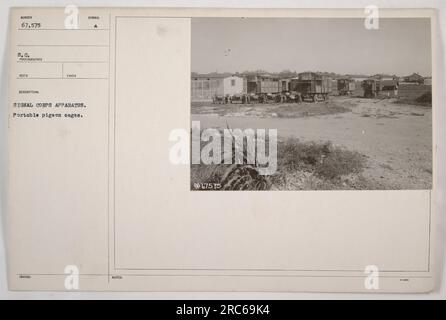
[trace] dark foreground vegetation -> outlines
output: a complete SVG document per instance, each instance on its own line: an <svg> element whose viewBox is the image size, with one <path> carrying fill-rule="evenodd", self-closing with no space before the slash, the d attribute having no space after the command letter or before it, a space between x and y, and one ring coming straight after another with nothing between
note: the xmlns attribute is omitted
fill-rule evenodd
<svg viewBox="0 0 446 320"><path fill-rule="evenodd" d="M191 190L313 190L374 189L373 182L365 179L361 174L367 164L367 157L357 152L333 145L331 142L302 142L295 138L290 138L278 142L278 148L277 171L272 175L261 176L255 165L246 164L232 165L219 164L215 165L196 164L191 166Z"/></svg>

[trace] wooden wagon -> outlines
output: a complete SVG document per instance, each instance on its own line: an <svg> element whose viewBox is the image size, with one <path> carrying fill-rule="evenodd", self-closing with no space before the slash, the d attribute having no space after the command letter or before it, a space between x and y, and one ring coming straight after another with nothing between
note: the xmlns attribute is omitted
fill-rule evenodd
<svg viewBox="0 0 446 320"><path fill-rule="evenodd" d="M351 95L356 88L356 85L354 80L349 78L339 78L341 79L337 79L337 86L338 94L341 95Z"/></svg>
<svg viewBox="0 0 446 320"><path fill-rule="evenodd" d="M304 73L300 73L297 78L291 79L289 86L290 91L300 94L303 100L309 100L314 102L328 99L328 95L331 91L331 79L326 76L311 72L306 72Z"/></svg>

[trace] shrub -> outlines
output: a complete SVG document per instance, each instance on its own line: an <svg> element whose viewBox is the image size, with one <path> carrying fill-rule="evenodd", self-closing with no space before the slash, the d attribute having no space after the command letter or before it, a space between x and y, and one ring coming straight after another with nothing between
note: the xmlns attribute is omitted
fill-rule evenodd
<svg viewBox="0 0 446 320"><path fill-rule="evenodd" d="M360 153L333 146L329 141L320 143L312 142L301 142L297 139L291 138L280 144L278 153L279 157L279 167L285 171L302 170L312 172L321 178L330 179L336 179L344 175L361 172L364 167L365 163L364 157Z"/></svg>
<svg viewBox="0 0 446 320"><path fill-rule="evenodd" d="M432 96L431 92L427 92L425 93L416 99L415 101L419 103L431 103L432 101Z"/></svg>
<svg viewBox="0 0 446 320"><path fill-rule="evenodd" d="M326 158L325 157L321 163L316 166L315 171L317 175L327 179L335 179L341 176L349 174L355 174L359 173L363 170L365 162L363 156L357 152L353 151L346 150L339 148L333 148Z"/></svg>
<svg viewBox="0 0 446 320"><path fill-rule="evenodd" d="M317 143L314 142L306 143L301 142L297 139L291 138L280 144L279 143L278 152L279 160L286 170L308 170L312 171L313 167L320 163L325 156L330 153L332 146L331 142Z"/></svg>

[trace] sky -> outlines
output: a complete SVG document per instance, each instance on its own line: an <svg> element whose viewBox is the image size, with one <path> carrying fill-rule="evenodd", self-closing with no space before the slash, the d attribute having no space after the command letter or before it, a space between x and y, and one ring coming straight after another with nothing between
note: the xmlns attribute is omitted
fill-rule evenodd
<svg viewBox="0 0 446 320"><path fill-rule="evenodd" d="M416 72L424 76L431 76L431 47L430 20L425 18L380 18L378 30L367 30L364 26L364 19L326 18L194 18L192 22L192 71L200 73L219 72L239 72L262 69L272 73L287 70L300 72L307 71L323 71L344 74L363 74L370 75L381 73L406 76Z"/></svg>

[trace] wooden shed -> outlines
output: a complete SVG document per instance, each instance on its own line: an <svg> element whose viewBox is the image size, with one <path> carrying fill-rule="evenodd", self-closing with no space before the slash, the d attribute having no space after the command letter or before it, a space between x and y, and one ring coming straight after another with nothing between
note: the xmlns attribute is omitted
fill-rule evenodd
<svg viewBox="0 0 446 320"><path fill-rule="evenodd" d="M225 74L207 74L203 75L193 75L191 78L191 102L212 101L216 97L223 97L229 95L242 94L244 91L243 78L238 76Z"/></svg>

